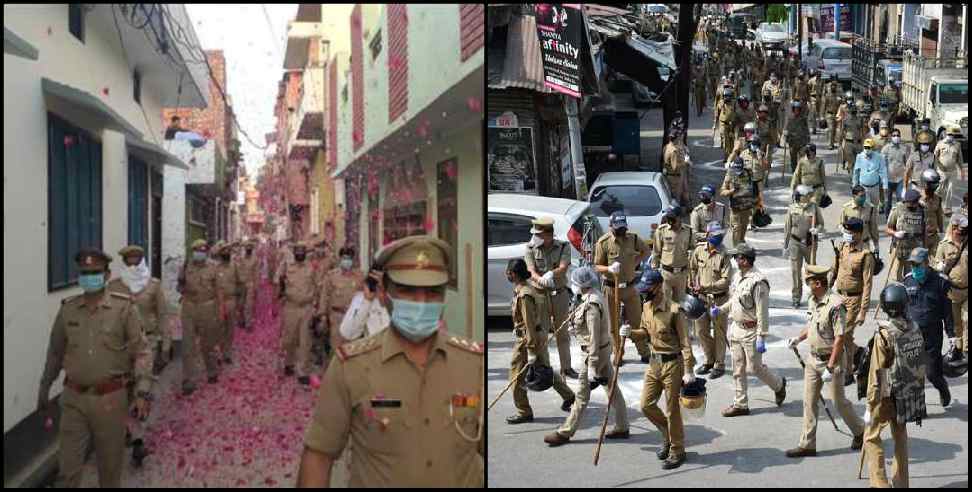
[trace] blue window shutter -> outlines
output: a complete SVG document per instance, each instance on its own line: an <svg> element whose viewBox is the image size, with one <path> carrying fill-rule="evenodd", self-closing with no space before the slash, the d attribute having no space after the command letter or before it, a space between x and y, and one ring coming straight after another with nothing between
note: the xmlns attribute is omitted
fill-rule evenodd
<svg viewBox="0 0 972 492"><path fill-rule="evenodd" d="M67 187L65 165L66 161L63 129L53 117L49 117L48 122L49 153L48 158L49 193L48 200L48 285L49 291L63 286L68 275L67 254L68 247L66 235L66 216L68 207L67 196Z"/></svg>
<svg viewBox="0 0 972 492"><path fill-rule="evenodd" d="M136 244L142 247L147 251L146 217L147 211L147 164L135 158L130 158L129 167L129 232L128 236L129 244Z"/></svg>
<svg viewBox="0 0 972 492"><path fill-rule="evenodd" d="M100 142L92 141L90 157L91 177L91 210L92 212L89 229L91 236L91 245L103 250L103 204L102 181L102 147Z"/></svg>

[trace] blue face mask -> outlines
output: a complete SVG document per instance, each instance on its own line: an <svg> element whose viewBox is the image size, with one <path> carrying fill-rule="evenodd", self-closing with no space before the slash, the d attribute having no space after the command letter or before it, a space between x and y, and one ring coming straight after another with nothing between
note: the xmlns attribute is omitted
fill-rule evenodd
<svg viewBox="0 0 972 492"><path fill-rule="evenodd" d="M104 273L96 273L94 274L81 274L79 278L79 284L86 293L92 293L100 291L104 289L105 283Z"/></svg>
<svg viewBox="0 0 972 492"><path fill-rule="evenodd" d="M438 302L416 302L392 297L392 313L391 320L401 335L415 343L421 342L435 333L440 318L444 307L444 303Z"/></svg>
<svg viewBox="0 0 972 492"><path fill-rule="evenodd" d="M926 279L926 270L924 266L912 266L912 275L916 281L920 283L924 283Z"/></svg>
<svg viewBox="0 0 972 492"><path fill-rule="evenodd" d="M207 252L195 251L193 253L193 260L198 262L205 261L207 258Z"/></svg>
<svg viewBox="0 0 972 492"><path fill-rule="evenodd" d="M723 235L716 235L714 236L710 236L707 240L709 244L716 248L720 246L723 241L724 237Z"/></svg>

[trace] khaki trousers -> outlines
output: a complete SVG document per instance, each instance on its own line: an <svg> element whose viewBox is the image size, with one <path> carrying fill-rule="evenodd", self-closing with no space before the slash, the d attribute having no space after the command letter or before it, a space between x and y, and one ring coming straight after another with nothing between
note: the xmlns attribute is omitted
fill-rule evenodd
<svg viewBox="0 0 972 492"><path fill-rule="evenodd" d="M966 321L963 317L963 312L967 312L968 300L968 288L958 289L953 287L949 291L948 296L952 303L952 312L954 323L956 338L956 347L960 350L967 351L968 347L967 340L968 331L966 325Z"/></svg>
<svg viewBox="0 0 972 492"><path fill-rule="evenodd" d="M816 434L821 391L823 387L822 375L828 363L811 355L805 359L804 387L804 410L803 427L799 445L803 449L816 449ZM854 436L862 435L864 428L862 419L857 416L850 401L845 396L844 382L845 364L843 360L838 359L838 363L834 370L833 377L830 383L831 392L830 400L836 407L837 411Z"/></svg>
<svg viewBox="0 0 972 492"><path fill-rule="evenodd" d="M636 329L640 326L642 315L642 304L640 296L632 284L618 290L620 301L624 304L623 317L633 327L632 339L640 356L645 356L650 354L649 340ZM605 284L604 291L610 313L611 327L614 351L616 355L621 352L619 330L620 324L614 306L614 288Z"/></svg>
<svg viewBox="0 0 972 492"><path fill-rule="evenodd" d="M310 326L313 314L313 306L310 302L302 306L288 300L283 307L283 322L282 345L285 352L285 366L290 367L294 366L296 358L296 373L298 377L310 376L310 352L312 335Z"/></svg>
<svg viewBox="0 0 972 492"><path fill-rule="evenodd" d="M796 241L793 237L789 237L788 254L790 260L791 272L791 299L799 302L802 298L803 281L802 272L804 262L809 263L810 259L811 248L800 241Z"/></svg>
<svg viewBox="0 0 972 492"><path fill-rule="evenodd" d="M565 422L557 431L570 438L576 433L579 423L590 400L590 393L589 376L596 376L605 377L609 381L613 378L612 355L611 343L607 343L598 352L598 364L595 368L587 358L579 374L580 387L576 393L576 399L571 408L570 414ZM628 425L626 405L621 389L617 388L611 403L611 410L615 415L614 429L621 431L628 430ZM604 390L610 399L610 384L601 386Z"/></svg>
<svg viewBox="0 0 972 492"><path fill-rule="evenodd" d="M756 351L756 345L757 335L756 328L747 328L738 322L732 321L730 331L730 343L733 367L733 376L735 384L735 395L733 406L739 408L748 408L748 376L750 372L771 389L774 393L782 388L782 379L776 374L770 371L767 366L762 363L762 354Z"/></svg>
<svg viewBox="0 0 972 492"><path fill-rule="evenodd" d="M732 232L733 246L745 241L748 226L753 212L752 208L738 210L730 210L730 220Z"/></svg>
<svg viewBox="0 0 972 492"><path fill-rule="evenodd" d="M215 377L218 373L218 362L216 356L215 349L220 339L220 324L217 302L212 300L197 304L184 299L182 309L183 342L186 348L185 356L183 362L183 386L195 387L193 382L197 369L197 360L201 352L208 377Z"/></svg>
<svg viewBox="0 0 972 492"><path fill-rule="evenodd" d="M707 309L704 315L695 321L696 331L705 356L705 364L710 364L716 368L725 369L724 363L727 344L727 313L722 312L713 319ZM715 303L720 305L724 303L726 299L726 295L715 296ZM706 307L711 309L711 304Z"/></svg>
<svg viewBox="0 0 972 492"><path fill-rule="evenodd" d="M662 362L658 354L654 354L645 372L640 407L643 413L656 427L662 434L664 442L671 444L670 456L677 456L684 455L684 428L680 408L679 397L683 374L683 361L681 356L667 362ZM665 393L665 403L667 414L660 409L658 405L663 389Z"/></svg>
<svg viewBox="0 0 972 492"><path fill-rule="evenodd" d="M519 415L533 415L527 394L525 383L526 372L522 369L527 365L529 350L527 346L527 340L525 336L515 336L511 366L510 378L519 374L513 385L513 393L514 403ZM544 333L539 333L537 342L539 349L535 354L537 363L541 365L549 365L549 356L546 346L548 334ZM573 394L572 390L568 387L563 378L557 371L553 373L553 388L564 400L568 400Z"/></svg>
<svg viewBox="0 0 972 492"><path fill-rule="evenodd" d="M88 446L93 443L100 486L106 488L119 488L125 447L125 424L129 403L127 391L123 388L104 395L89 393L81 394L70 388L65 387L61 399L61 419L59 429L60 446L58 455L59 467L56 486L76 488L81 485L83 467Z"/></svg>
<svg viewBox="0 0 972 492"><path fill-rule="evenodd" d="M563 323L569 310L569 303L568 288L559 290L557 295L551 295L550 298L553 311L554 325L550 330L557 330ZM571 368L570 337L568 327L565 327L556 333L556 342L561 370L565 370Z"/></svg>
<svg viewBox="0 0 972 492"><path fill-rule="evenodd" d="M684 298L686 294L686 287L688 270L686 265L679 273L672 273L662 267L661 272L663 279L663 288L667 298L675 302L681 302Z"/></svg>
<svg viewBox="0 0 972 492"><path fill-rule="evenodd" d="M843 298L843 303L847 311L846 318L846 325L844 337L844 352L846 360L846 367L849 371L853 371L853 357L857 347L854 341L854 331L859 324L856 320L860 314L862 307L863 294L855 296L845 296L841 294Z"/></svg>
<svg viewBox="0 0 972 492"><path fill-rule="evenodd" d="M906 424L897 422L895 407L892 398L885 398L876 405L868 404L872 419L864 431L864 442L863 447L868 465L869 480L871 488L890 488L885 468L885 459L881 436L882 429L886 426L890 426L894 445L894 459L892 463L892 475L895 488L909 488L907 435Z"/></svg>
<svg viewBox="0 0 972 492"><path fill-rule="evenodd" d="M239 321L239 298L234 296L228 296L226 299L227 320L220 320L221 330L221 337L220 344L223 358L228 361L232 356L235 331L237 325Z"/></svg>

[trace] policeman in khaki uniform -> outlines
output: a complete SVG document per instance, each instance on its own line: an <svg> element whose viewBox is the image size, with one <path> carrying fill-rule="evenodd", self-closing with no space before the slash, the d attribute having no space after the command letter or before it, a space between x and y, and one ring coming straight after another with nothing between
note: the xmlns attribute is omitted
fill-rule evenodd
<svg viewBox="0 0 972 492"><path fill-rule="evenodd" d="M829 85L823 100L823 106L826 117L829 147L832 151L839 142L839 135L837 131L838 122L836 118L837 112L841 104L841 100L838 91L837 85L833 79ZM836 77L835 73L832 77Z"/></svg>
<svg viewBox="0 0 972 492"><path fill-rule="evenodd" d="M828 289L828 275L831 268L815 265L807 265L805 279L812 292L808 302L810 319L798 337L789 339L786 344L793 349L805 339L810 338L810 355L806 360L804 375L804 405L803 428L798 447L786 451L786 456L793 458L797 457L816 456L816 432L821 390L824 383L831 382L831 398L842 418L853 434L851 449L859 450L863 443L864 423L856 414L844 391L844 372L850 369L846 367L847 357L843 357L847 313L842 298Z"/></svg>
<svg viewBox="0 0 972 492"><path fill-rule="evenodd" d="M787 122L785 130L785 139L789 148L789 168L791 172L795 171L797 162L802 155L805 147L810 141L809 129L807 119L803 111L803 104L799 101L794 100L791 104L792 115Z"/></svg>
<svg viewBox="0 0 972 492"><path fill-rule="evenodd" d="M904 186L908 188L919 190L923 187L921 183L921 176L925 170L934 169L936 158L932 151L931 145L933 137L930 131L920 131L916 139L918 143L908 157L906 163L906 169L904 179Z"/></svg>
<svg viewBox="0 0 972 492"><path fill-rule="evenodd" d="M906 192L902 201L894 208L889 216L886 229L887 234L892 237L892 254L896 258L894 271L890 273L895 281L902 281L911 251L917 247L921 247L924 243L924 236L926 232L926 214L919 201L919 192L912 189Z"/></svg>
<svg viewBox="0 0 972 492"><path fill-rule="evenodd" d="M877 226L878 222L878 211L876 206L868 201L866 191L863 186L857 185L852 188L852 199L843 205L840 220L841 224L846 223L849 218L856 218L861 220L863 224L863 229L861 241L866 246L871 245L870 250L876 254L880 251L879 244L879 238Z"/></svg>
<svg viewBox="0 0 972 492"><path fill-rule="evenodd" d="M182 323L186 353L183 363L183 372L182 389L184 395L190 395L195 389L194 379L197 368L197 359L201 350L209 382L214 383L218 380L219 364L215 353L215 349L220 340L220 316L224 309L223 291L218 287L218 278L215 265L208 260L208 246L205 240L199 239L192 243L192 257L184 266L178 283L182 294Z"/></svg>
<svg viewBox="0 0 972 492"><path fill-rule="evenodd" d="M524 257L530 276L529 285L548 301L544 303L552 310L554 330L562 324L568 314L570 298L567 290L566 275L571 256L571 247L569 243L555 239L553 219L549 217L540 217L532 222L531 233L533 237L528 245ZM570 339L568 331L564 329L555 334L562 376L573 378L579 377L572 367L570 352ZM547 319L552 314L549 310L537 313ZM549 318L544 322L549 323Z"/></svg>
<svg viewBox="0 0 972 492"><path fill-rule="evenodd" d="M963 160L961 145L958 140L962 138L962 132L960 127L956 125L949 125L945 138L935 146L934 153L936 160L936 169L942 177L943 182L941 192L945 210L947 215L951 214L953 191L961 171L962 180L967 181L966 172L962 166Z"/></svg>
<svg viewBox="0 0 972 492"><path fill-rule="evenodd" d="M386 273L377 294L392 314L390 326L374 336L341 346L322 380L313 416L305 436L305 447L298 477L299 487L320 487L329 485L332 465L349 443L351 454L349 487L484 487L484 361L482 344L448 334L441 324L450 262L447 243L427 235L404 237L385 246L377 254L373 265Z"/></svg>
<svg viewBox="0 0 972 492"><path fill-rule="evenodd" d="M117 293L129 296L137 307L142 319L148 345L153 354L152 361L153 371L156 375L161 371L161 367L167 363L171 344L171 336L161 320L166 316L166 303L160 281L152 276L144 261L144 249L137 245L130 245L121 249L118 253L125 263L119 277L108 282L107 289L109 293ZM136 467L140 467L143 459L147 456L143 440L145 426L142 421L136 419L130 426L132 442L132 455ZM134 381L128 381L129 400L134 401L136 395Z"/></svg>
<svg viewBox="0 0 972 492"><path fill-rule="evenodd" d="M857 347L854 341L854 332L856 327L863 325L867 317L872 287L872 280L875 263L873 253L868 250L862 242L863 222L859 219L850 217L843 224L843 242L840 246L829 276L829 283L843 299L847 314L844 338L844 351L848 359L845 367L849 369L845 376L845 385L853 379L853 360Z"/></svg>
<svg viewBox="0 0 972 492"><path fill-rule="evenodd" d="M757 117L755 121L756 129L756 135L759 139L762 145L761 150L768 163L772 163L774 151L779 142L779 130L776 126L773 121L769 119L769 107L765 104L761 104L757 110Z"/></svg>
<svg viewBox="0 0 972 492"><path fill-rule="evenodd" d="M663 173L674 198L683 203L688 203L688 181L689 161L688 150L682 141L682 130L675 126L670 132L671 139L665 146L663 154Z"/></svg>
<svg viewBox="0 0 972 492"><path fill-rule="evenodd" d="M794 193L794 202L788 207L784 229L785 233L783 247L788 253L791 269L792 288L791 292L792 306L798 308L802 299L802 288L801 275L804 262L809 263L812 257L815 257L816 239L824 229L824 220L819 206L811 200L813 193L812 188L807 185L798 185Z"/></svg>
<svg viewBox="0 0 972 492"><path fill-rule="evenodd" d="M939 244L931 265L943 276L947 277L951 285L948 294L951 304L956 336L957 355L968 351L966 323L962 322L962 312L968 308L968 249L965 245L968 239L968 217L955 213L950 220L951 226L947 235Z"/></svg>
<svg viewBox="0 0 972 492"><path fill-rule="evenodd" d="M722 98L717 103L714 117L719 126L721 147L726 157L731 153L732 149L734 134L736 104L733 98L733 89L727 88L722 91Z"/></svg>
<svg viewBox="0 0 972 492"><path fill-rule="evenodd" d="M718 317L721 313L726 312L731 322L729 335L735 387L735 396L733 404L722 411L724 417L746 416L750 414L748 403L748 376L750 372L768 386L774 393L777 406L782 404L786 395L786 379L770 371L762 361L762 355L765 351L765 338L768 333L768 311L769 283L765 276L754 268L756 251L746 243L739 243L732 252L740 271L731 284L729 299L722 304L711 308L709 315Z"/></svg>
<svg viewBox="0 0 972 492"><path fill-rule="evenodd" d="M925 365L922 359L923 337L917 326L905 316L909 295L901 284L891 283L881 294L881 308L890 316L888 321L878 320L879 329L874 336L869 367L867 392L867 409L865 415L864 451L868 464L870 486L874 488L891 488L886 476L884 451L881 441L881 431L886 426L890 426L894 445L894 460L892 464L893 485L897 488L909 488L908 453L906 423L919 422L927 416L924 393Z"/></svg>
<svg viewBox="0 0 972 492"><path fill-rule="evenodd" d="M254 309L255 303L256 291L259 285L260 267L259 259L252 254L257 242L251 239L243 243L245 255L237 259L238 268L239 274L244 285L244 292L242 296L243 307L242 311L242 315L244 327L248 330L252 330L255 314Z"/></svg>
<svg viewBox="0 0 972 492"><path fill-rule="evenodd" d="M232 253L233 245L229 243L221 243L215 248L218 259L215 269L218 280L218 286L224 300L224 307L221 313L221 334L219 343L224 363L230 364L232 360L234 332L239 322L239 309L245 283L240 273L238 264L232 261Z"/></svg>
<svg viewBox="0 0 972 492"><path fill-rule="evenodd" d="M826 174L824 166L823 159L816 156L816 145L812 143L807 145L805 156L800 158L792 178L790 187L791 193L800 185L806 185L813 189L811 200L814 204L819 204L823 196L827 194L826 187Z"/></svg>
<svg viewBox="0 0 972 492"><path fill-rule="evenodd" d="M581 351L587 356L579 377L580 385L569 417L557 431L545 436L544 441L551 446L559 446L569 441L577 431L580 420L589 402L591 389L602 386L608 395L610 390L610 382L613 377L612 356L613 351L607 302L599 290L597 273L591 267L582 267L574 270L571 276L572 290L581 297L581 305L575 312L571 321L571 328L580 344ZM616 389L611 408L615 417L615 427L604 435L608 439L627 439L630 435L628 425L626 404L622 392ZM593 377L593 382L587 378Z"/></svg>
<svg viewBox="0 0 972 492"><path fill-rule="evenodd" d="M323 331L329 338L330 347L335 348L345 343L339 332L339 327L355 294L364 288L364 273L353 268L355 252L353 248L346 246L339 250L339 265L324 274L317 304L318 309L316 314L327 324Z"/></svg>
<svg viewBox="0 0 972 492"><path fill-rule="evenodd" d="M85 294L64 299L53 324L44 371L40 380L37 411L44 414L49 404L50 386L63 369L66 375L61 400L57 487L80 487L86 454L90 445L94 445L100 487L120 487L125 441L125 422L130 410L138 420L148 417L151 398L152 353L144 334L143 322L133 298L125 294L106 291L105 284L110 275L109 267L112 258L99 250L83 249L74 257L80 272L79 283ZM130 409L125 383L129 376L134 376L136 397Z"/></svg>
<svg viewBox="0 0 972 492"><path fill-rule="evenodd" d="M690 222L695 244L705 243L707 239L707 227L710 222L715 221L719 222L723 227L728 224L729 217L727 208L724 204L714 201L715 190L713 186L709 185L703 185L698 194L700 202L693 210L690 217Z"/></svg>
<svg viewBox="0 0 972 492"><path fill-rule="evenodd" d="M690 289L696 297L704 300L710 307L724 304L728 298L731 272L731 263L722 243L725 232L720 222L714 221L706 226L707 240L696 246L689 260ZM711 373L709 380L717 379L725 373L725 354L727 345L726 334L726 314L712 316L707 312L695 321L696 331L707 361L697 370L696 375L705 375Z"/></svg>
<svg viewBox="0 0 972 492"><path fill-rule="evenodd" d="M645 371L640 407L646 418L653 423L661 433L663 442L656 455L663 462L662 469L677 469L686 459L684 445L684 430L679 397L682 384L694 383L693 369L695 362L688 336L687 321L678 304L667 298L662 287L663 281L661 274L655 270L646 270L639 283L639 288L646 300L643 306L643 314L638 329L633 330L630 324L623 325L620 330L621 337L626 337L639 332L650 340L652 351L649 364ZM662 412L658 404L664 389L666 412Z"/></svg>
<svg viewBox="0 0 972 492"><path fill-rule="evenodd" d="M681 224L681 208L676 206L670 208L665 212L662 223L657 229L654 235L653 251L651 263L651 269L660 269L664 282L664 289L666 297L675 302L680 302L684 298L689 264L688 257L694 246L691 231Z"/></svg>
<svg viewBox="0 0 972 492"><path fill-rule="evenodd" d="M612 329L615 355L620 354L620 337L616 329L621 324L615 309L615 286L617 281L619 301L623 303L624 317L628 322L639 322L642 315L642 302L634 286L637 266L649 255L649 250L641 238L636 233L628 232L625 212L621 211L612 212L609 222L611 230L600 237L595 246L594 264L597 272L604 276L604 293L611 311ZM647 363L650 352L648 340L637 334L633 340L643 363Z"/></svg>
<svg viewBox="0 0 972 492"><path fill-rule="evenodd" d="M737 157L732 163L725 176L720 192L722 196L729 197L731 211L730 215L733 240L734 245L744 242L752 212L757 202L757 197L751 171L745 168L745 162L741 157Z"/></svg>
<svg viewBox="0 0 972 492"><path fill-rule="evenodd" d="M924 186L921 190L921 197L918 202L924 210L926 227L924 239L924 246L929 250L930 255L934 256L940 239L940 234L944 231L945 219L942 198L936 192L941 181L939 173L934 170L927 170L922 173L922 181Z"/></svg>
<svg viewBox="0 0 972 492"><path fill-rule="evenodd" d="M528 365L550 366L547 348L547 338L551 330L559 327L550 328L549 319L541 315L548 309L545 297L526 282L531 277L522 259L514 259L509 262L507 269L507 278L514 286L514 297L511 307L515 341L511 363L510 377L516 377L512 390L517 415L508 417L507 423L513 425L533 421L533 413L527 395L525 384L526 374L523 368ZM563 399L562 410L569 411L575 400L575 396L560 374L554 373L553 378L553 388Z"/></svg>
<svg viewBox="0 0 972 492"><path fill-rule="evenodd" d="M282 321L282 347L285 352L285 375L293 375L296 358L298 382L305 386L309 385L310 363L310 354L312 341L311 322L316 310L315 306L319 293L319 277L315 275L312 267L307 260L307 245L302 241L294 244L293 248L294 262L283 265L278 272L274 283L280 285L281 296L285 298Z"/></svg>

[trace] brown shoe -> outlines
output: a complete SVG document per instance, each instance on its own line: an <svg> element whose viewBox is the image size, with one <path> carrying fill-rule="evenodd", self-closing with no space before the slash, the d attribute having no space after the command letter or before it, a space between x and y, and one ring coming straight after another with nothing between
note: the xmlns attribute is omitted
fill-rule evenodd
<svg viewBox="0 0 972 492"><path fill-rule="evenodd" d="M854 436L852 441L851 448L853 450L859 450L862 448L863 442L863 434L862 434L858 436Z"/></svg>
<svg viewBox="0 0 972 492"><path fill-rule="evenodd" d="M750 415L750 410L747 408L742 408L731 406L722 411L722 416L725 417L746 416Z"/></svg>
<svg viewBox="0 0 972 492"><path fill-rule="evenodd" d="M792 458L807 457L811 457L816 456L816 449L808 449L797 447L786 451L786 456Z"/></svg>
<svg viewBox="0 0 972 492"><path fill-rule="evenodd" d="M778 407L781 406L786 396L786 390L787 380L783 376L782 381L781 389L775 393L775 402Z"/></svg>
<svg viewBox="0 0 972 492"><path fill-rule="evenodd" d="M549 434L544 437L544 442L548 444L550 447L554 447L562 445L569 442L570 438L558 432L554 432Z"/></svg>
<svg viewBox="0 0 972 492"><path fill-rule="evenodd" d="M686 457L684 453L679 455L671 455L664 461L662 465L662 469L666 470L673 469L680 467L685 461Z"/></svg>
<svg viewBox="0 0 972 492"><path fill-rule="evenodd" d="M627 430L621 430L615 429L605 434L605 439L628 439L630 436L630 431L626 429Z"/></svg>

